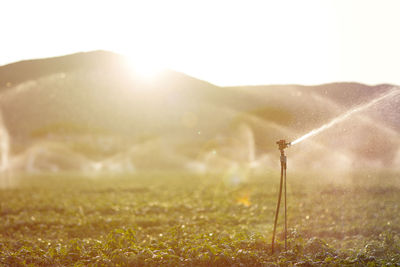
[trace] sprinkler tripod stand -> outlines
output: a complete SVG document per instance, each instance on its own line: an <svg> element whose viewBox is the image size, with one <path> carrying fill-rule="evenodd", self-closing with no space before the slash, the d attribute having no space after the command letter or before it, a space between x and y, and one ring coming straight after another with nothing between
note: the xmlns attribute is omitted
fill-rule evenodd
<svg viewBox="0 0 400 267"><path fill-rule="evenodd" d="M282 193L282 189L284 183L284 197L285 211L284 215L285 223L285 230L284 234L285 242L285 251L287 248L287 216L286 185L286 179L287 159L284 152L284 150L291 144L289 143L288 143L284 140L280 140L276 142L278 144L280 152L281 173L280 180L280 186L278 200L275 216L274 227L273 232L271 250L272 248L272 253L274 253L274 245L275 239L276 229L278 218Z"/></svg>

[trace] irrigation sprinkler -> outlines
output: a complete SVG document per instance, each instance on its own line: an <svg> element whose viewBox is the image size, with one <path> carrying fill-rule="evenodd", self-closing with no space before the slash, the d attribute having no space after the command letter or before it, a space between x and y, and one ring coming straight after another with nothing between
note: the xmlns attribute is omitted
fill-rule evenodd
<svg viewBox="0 0 400 267"><path fill-rule="evenodd" d="M279 145L278 146L280 151L281 174L280 179L280 185L277 206L275 216L274 227L273 232L271 250L272 248L272 253L274 253L274 245L275 239L276 229L278 218L282 193L282 188L284 184L284 207L285 211L284 214L285 226L284 230L285 246L285 251L287 248L287 208L286 179L287 159L284 151L289 145L290 147L291 143L287 143L286 140L280 140L275 143Z"/></svg>
<svg viewBox="0 0 400 267"><path fill-rule="evenodd" d="M400 94L400 89L397 87L393 87L392 89L366 103L357 106L326 123L318 128L314 129L297 139L291 142L287 143L286 140L280 140L276 142L278 145L281 154L280 158L281 166L281 171L280 186L277 206L275 216L274 226L272 240L272 254L274 251L274 246L276 229L279 212L282 193L282 188L284 184L284 192L285 212L284 216L285 222L285 230L284 234L285 242L285 251L287 248L287 213L286 190L286 176L287 162L284 150L290 146L297 144L328 129L337 124L349 118L353 115L366 109L389 97L393 97Z"/></svg>

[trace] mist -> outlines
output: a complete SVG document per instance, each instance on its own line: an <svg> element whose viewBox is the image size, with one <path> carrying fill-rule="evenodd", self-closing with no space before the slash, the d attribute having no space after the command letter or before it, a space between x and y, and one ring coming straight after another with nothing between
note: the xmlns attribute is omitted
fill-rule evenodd
<svg viewBox="0 0 400 267"><path fill-rule="evenodd" d="M367 86L359 84L330 84L318 86L281 86L221 87L172 71L165 71L151 80L134 73L120 55L104 52L93 52L40 61L45 67L37 78L24 80L24 76L16 77L1 91L0 103L4 118L1 124L1 157L2 187L11 185L9 173L25 173L29 174L75 172L91 178L148 171L178 171L207 175L219 173L236 181L245 181L252 176L279 169L279 158L275 141L284 138L292 143L288 151L288 164L292 172L315 172L328 181L344 182L353 172L398 170L400 157L398 113L399 89L389 85ZM45 73L51 64L58 71ZM25 68L30 68L29 62L23 62ZM342 98L340 92L347 94L348 98Z"/></svg>

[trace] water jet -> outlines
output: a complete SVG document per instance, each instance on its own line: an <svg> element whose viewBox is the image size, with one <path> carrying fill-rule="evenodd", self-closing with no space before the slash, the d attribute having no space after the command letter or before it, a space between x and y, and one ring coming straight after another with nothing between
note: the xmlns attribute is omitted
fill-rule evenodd
<svg viewBox="0 0 400 267"><path fill-rule="evenodd" d="M366 109L389 97L394 97L400 93L400 89L395 87L390 90L366 103L359 105L340 115L333 119L329 122L323 125L318 128L314 129L300 137L291 142L288 142L284 139L277 141L276 143L280 152L280 159L281 171L279 192L277 205L276 209L271 248L273 254L274 252L274 248L276 229L282 195L282 187L284 190L284 219L285 223L284 228L285 250L287 249L287 198L286 181L287 159L285 153L285 149L291 146L299 143L326 130L339 123L347 119L353 115Z"/></svg>

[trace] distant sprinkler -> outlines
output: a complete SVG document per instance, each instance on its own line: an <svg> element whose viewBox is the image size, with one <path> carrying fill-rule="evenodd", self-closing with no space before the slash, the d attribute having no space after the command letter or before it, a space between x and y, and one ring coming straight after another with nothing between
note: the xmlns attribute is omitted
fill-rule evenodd
<svg viewBox="0 0 400 267"><path fill-rule="evenodd" d="M276 229L278 218L282 193L282 189L284 183L284 199L285 211L284 215L285 225L285 230L284 234L285 242L285 251L287 248L287 203L286 198L287 200L286 187L286 178L287 160L286 156L283 150L287 148L291 145L290 141L289 143L284 140L280 140L275 143L279 145L278 146L281 154L280 157L281 169L280 186L279 193L277 205L275 216L274 226L272 239L272 243L271 247L272 249L272 253L274 253L274 248Z"/></svg>

